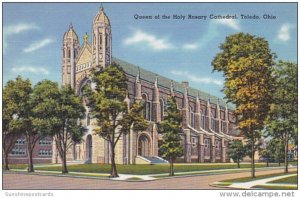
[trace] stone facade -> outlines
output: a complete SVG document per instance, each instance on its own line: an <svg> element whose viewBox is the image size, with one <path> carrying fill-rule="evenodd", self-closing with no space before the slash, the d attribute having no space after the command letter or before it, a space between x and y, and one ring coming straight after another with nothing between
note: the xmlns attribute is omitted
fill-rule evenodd
<svg viewBox="0 0 300 198"><path fill-rule="evenodd" d="M120 139L116 147L116 163L121 164L133 164L141 162L140 156L145 157L159 156L159 145L162 138L157 129L157 124L163 120L166 113L165 104L169 95L175 96L178 106L183 115L182 144L184 151L184 156L178 159L178 162L225 162L229 161L226 152L228 141L232 139L237 135L235 129L235 119L232 112L233 108L228 106L225 102L196 89L189 87L187 82L179 83L126 62L112 57L112 35L110 22L104 11L102 6L93 21L92 30L92 42L88 43L88 35L84 35L84 40L81 46L77 35L72 25L64 35L63 41L62 76L62 85L72 85L78 95L80 95L82 87L86 84L92 84L89 75L92 68L105 67L116 61L124 70L128 79L128 94L127 103L132 103L136 100L144 100L146 103L143 114L149 123L148 129L141 132L132 131ZM83 125L87 128L87 132L84 137L84 141L80 144L74 144L68 153L68 160L78 160L93 163L110 163L110 150L108 142L98 136L93 134L94 120L90 119L89 109L86 105L86 119L82 120ZM55 149L55 145L53 145L53 163L58 161Z"/></svg>

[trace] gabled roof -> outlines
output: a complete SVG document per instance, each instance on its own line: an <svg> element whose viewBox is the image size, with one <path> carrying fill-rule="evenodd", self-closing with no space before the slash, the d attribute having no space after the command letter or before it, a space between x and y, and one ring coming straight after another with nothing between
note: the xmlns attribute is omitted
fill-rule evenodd
<svg viewBox="0 0 300 198"><path fill-rule="evenodd" d="M154 84L156 77L158 78L158 85L169 89L171 88L171 82L172 80L168 78L152 72L144 69L143 68L127 62L114 57L113 56L112 61L120 65L128 75L134 76L135 77L140 71L140 79L142 79L149 82ZM210 102L217 105L218 99L218 98L207 93L203 91L190 87L188 89L188 95L196 98L199 92L199 97L201 100L208 101L210 98ZM183 84L175 81L173 81L173 85L174 89L175 92L179 92L183 94L185 89ZM226 101L222 99L219 99L219 105L225 108L226 104ZM233 105L234 104L228 103L228 109L233 110L235 109Z"/></svg>
<svg viewBox="0 0 300 198"><path fill-rule="evenodd" d="M92 53L92 49L89 43L88 42L84 42L84 44L82 45L78 54L75 61L76 63L77 64L82 57L83 53L86 53L86 57L87 56L91 57L88 59L91 59ZM86 60L85 62L87 62Z"/></svg>

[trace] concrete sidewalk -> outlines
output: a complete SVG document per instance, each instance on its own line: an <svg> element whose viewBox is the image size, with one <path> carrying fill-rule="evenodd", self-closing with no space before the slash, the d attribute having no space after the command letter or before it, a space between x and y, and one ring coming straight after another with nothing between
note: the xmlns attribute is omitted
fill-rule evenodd
<svg viewBox="0 0 300 198"><path fill-rule="evenodd" d="M288 174L290 175L285 175L273 177L263 179L253 180L255 181L246 182L234 183L227 187L232 188L245 189L249 189L253 187L254 186L260 185L269 186L290 186L297 187L297 185L289 184L273 184L267 183L276 180L277 180L293 176L298 175L296 174Z"/></svg>

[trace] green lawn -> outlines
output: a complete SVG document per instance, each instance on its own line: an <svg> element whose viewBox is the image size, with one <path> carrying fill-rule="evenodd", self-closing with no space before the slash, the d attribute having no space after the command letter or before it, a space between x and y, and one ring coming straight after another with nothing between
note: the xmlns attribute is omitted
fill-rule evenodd
<svg viewBox="0 0 300 198"><path fill-rule="evenodd" d="M256 180L261 179L272 177L278 176L285 175L284 173L275 173L277 174L272 174L264 175L256 176L256 178L248 177L238 178L236 179L232 179L220 181L221 182L229 182L233 183L240 182L247 182ZM291 172L289 173L298 173L295 171Z"/></svg>
<svg viewBox="0 0 300 198"><path fill-rule="evenodd" d="M138 174L136 175L152 174L169 173L169 164L164 164L162 165L117 165L118 172L124 174ZM174 167L175 173L178 172L201 171L204 170L234 169L238 166L234 163L196 163L194 164L175 164ZM82 164L78 165L68 165L68 170L74 172L102 173L109 173L111 165L107 164ZM48 167L35 167L36 171L37 170L61 171L61 166L50 166ZM9 165L10 169L26 169L27 164L15 164L13 165ZM262 167L266 167L266 163L257 163L256 166L257 168ZM249 168L252 166L248 163L246 164L241 164L241 168ZM278 166L278 163L270 163L270 166Z"/></svg>
<svg viewBox="0 0 300 198"><path fill-rule="evenodd" d="M270 183L276 183L291 184L297 184L298 182L298 176L296 175L289 177L276 180L269 182Z"/></svg>
<svg viewBox="0 0 300 198"><path fill-rule="evenodd" d="M251 187L253 188L257 188L269 190L297 190L297 187L287 186L270 186L262 185L259 185Z"/></svg>
<svg viewBox="0 0 300 198"><path fill-rule="evenodd" d="M289 162L289 164L296 165L298 164L298 161L292 161L294 162Z"/></svg>
<svg viewBox="0 0 300 198"><path fill-rule="evenodd" d="M134 174L141 175L148 174L152 174L169 173L169 165L165 165L117 165L118 172L124 174ZM187 165L181 164L175 164L174 167L175 172L183 172L196 171L206 170L229 169L235 169L237 164L229 164L231 163L223 164L207 164L191 164ZM100 173L109 173L111 165L107 164L83 164L81 165L69 165L67 170L74 172L79 172ZM62 167L58 166L54 166L52 167L37 167L36 170L43 170L60 171ZM250 164L242 164L241 167L244 168L250 168ZM257 167L265 167L265 164L260 163L255 166Z"/></svg>
<svg viewBox="0 0 300 198"><path fill-rule="evenodd" d="M12 169L25 169L29 166L26 164L9 164L9 168Z"/></svg>

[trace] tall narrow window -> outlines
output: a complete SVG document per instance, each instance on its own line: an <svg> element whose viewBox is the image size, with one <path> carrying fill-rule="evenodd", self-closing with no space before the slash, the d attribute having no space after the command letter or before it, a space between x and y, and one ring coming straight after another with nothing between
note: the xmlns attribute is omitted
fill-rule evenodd
<svg viewBox="0 0 300 198"><path fill-rule="evenodd" d="M191 106L190 109L190 126L194 128L194 120L195 122L194 117L195 119L194 115L194 111L193 113Z"/></svg>
<svg viewBox="0 0 300 198"><path fill-rule="evenodd" d="M201 110L200 113L200 127L204 129L205 127L205 116L203 112Z"/></svg>
<svg viewBox="0 0 300 198"><path fill-rule="evenodd" d="M108 37L109 36L105 35L105 45L107 48L108 44Z"/></svg>
<svg viewBox="0 0 300 198"><path fill-rule="evenodd" d="M160 99L160 104L161 116L161 120L165 119L164 118L164 113L165 109L164 104L164 100L162 99Z"/></svg>
<svg viewBox="0 0 300 198"><path fill-rule="evenodd" d="M150 105L150 101L148 101L148 98L146 94L143 94L142 97L143 101L144 99L145 105L144 103L143 115L146 120L150 120L151 117L150 113L151 107Z"/></svg>

